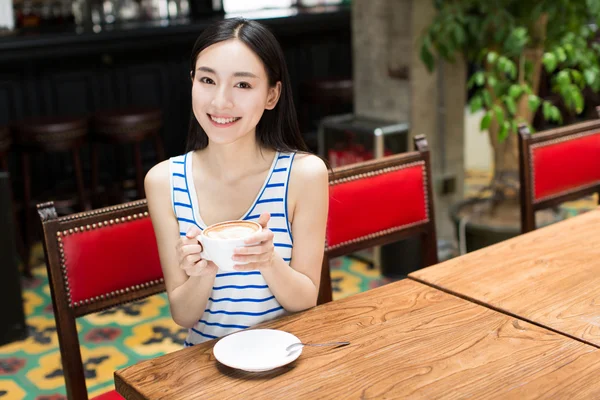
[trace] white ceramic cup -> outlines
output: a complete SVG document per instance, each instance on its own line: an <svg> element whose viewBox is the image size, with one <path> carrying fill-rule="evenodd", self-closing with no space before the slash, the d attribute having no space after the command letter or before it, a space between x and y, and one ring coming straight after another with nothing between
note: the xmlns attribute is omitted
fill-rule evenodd
<svg viewBox="0 0 600 400"><path fill-rule="evenodd" d="M262 231L262 226L256 222L239 220L237 221L227 221L211 225L204 229L201 234L196 237L202 246L201 257L206 260L214 262L221 271L234 271L234 265L243 265L247 262L233 261L234 249L238 247L250 246L254 244L246 244L245 240L249 237L257 233ZM235 228L241 226L248 227L249 233L240 237L230 238L225 238L227 229ZM217 235L213 234L217 231Z"/></svg>

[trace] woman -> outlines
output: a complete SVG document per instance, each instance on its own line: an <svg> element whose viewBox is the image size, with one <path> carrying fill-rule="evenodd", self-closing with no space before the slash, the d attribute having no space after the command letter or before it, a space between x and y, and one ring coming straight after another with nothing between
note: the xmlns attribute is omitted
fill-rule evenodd
<svg viewBox="0 0 600 400"><path fill-rule="evenodd" d="M145 179L148 204L156 236L173 319L177 324L190 329L185 345L191 345L219 337L279 316L287 312L300 311L316 305L324 245L328 203L328 172L322 160L308 153L299 131L286 64L280 45L270 31L257 22L240 19L227 19L210 26L199 36L192 53L190 68L192 83L192 115L186 154L164 161L151 169ZM227 220L253 220L262 224L263 230L249 238L246 243L255 245L236 249L235 261L248 264L236 266L236 272L222 272L212 262L201 259L201 246L196 238L208 225Z"/></svg>

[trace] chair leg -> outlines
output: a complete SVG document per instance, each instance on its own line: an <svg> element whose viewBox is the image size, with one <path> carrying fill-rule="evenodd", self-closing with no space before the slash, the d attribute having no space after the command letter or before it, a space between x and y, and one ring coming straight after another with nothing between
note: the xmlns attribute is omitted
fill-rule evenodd
<svg viewBox="0 0 600 400"><path fill-rule="evenodd" d="M25 246L24 237L21 231L22 229L20 225L18 216L17 212L13 208L13 216L15 231L14 233L15 237L15 243L17 248L17 252L19 256L23 261L24 265L26 264L24 260L28 258L29 253ZM8 161L6 157L0 157L0 168L4 171L9 172ZM8 187L10 192L8 197L11 199L11 203L14 208L15 203L14 198L11 181L9 181Z"/></svg>
<svg viewBox="0 0 600 400"><path fill-rule="evenodd" d="M87 200L85 193L85 189L83 179L83 174L81 162L79 152L80 148L73 148L72 153L73 161L76 178L76 183L78 194L79 202L79 206L81 210L90 210L91 208Z"/></svg>
<svg viewBox="0 0 600 400"><path fill-rule="evenodd" d="M326 255L324 255L322 265L320 283L317 304L318 305L324 304L332 301L332 288L331 275L329 263L329 257Z"/></svg>
<svg viewBox="0 0 600 400"><path fill-rule="evenodd" d="M142 159L140 142L136 142L133 144L134 150L135 168L136 180L137 198L141 199L145 198L143 166Z"/></svg>
<svg viewBox="0 0 600 400"><path fill-rule="evenodd" d="M24 275L30 279L32 276L30 261L30 255L31 247L30 236L32 229L31 211L29 208L31 200L31 178L29 154L23 152L21 156L23 181L23 208L24 222L22 235L24 243L24 249L22 257Z"/></svg>

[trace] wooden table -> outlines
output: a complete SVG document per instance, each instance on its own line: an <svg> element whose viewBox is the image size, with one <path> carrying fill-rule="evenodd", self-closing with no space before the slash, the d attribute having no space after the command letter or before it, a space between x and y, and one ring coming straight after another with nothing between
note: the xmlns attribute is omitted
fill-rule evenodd
<svg viewBox="0 0 600 400"><path fill-rule="evenodd" d="M600 348L600 208L594 210L480 250L410 274L411 278L456 295L485 305L502 312L534 323Z"/></svg>
<svg viewBox="0 0 600 400"><path fill-rule="evenodd" d="M351 345L341 348L305 348L300 358L290 365L266 373L248 373L231 369L219 364L212 355L213 341L142 362L114 373L117 391L127 399L139 399L266 398L350 399L357 398L477 398L481 399L580 398L600 398L600 351L591 346L410 280L404 280L265 324L261 326L292 332L303 341L318 342L349 340Z"/></svg>

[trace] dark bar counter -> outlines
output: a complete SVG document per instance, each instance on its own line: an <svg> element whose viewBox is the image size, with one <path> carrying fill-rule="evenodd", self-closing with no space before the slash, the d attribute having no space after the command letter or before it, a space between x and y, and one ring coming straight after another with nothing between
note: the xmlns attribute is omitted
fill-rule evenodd
<svg viewBox="0 0 600 400"><path fill-rule="evenodd" d="M29 117L55 115L90 115L99 110L131 106L158 106L164 111L165 125L162 134L168 156L182 153L190 114L189 56L196 38L203 29L217 18L229 18L233 15L225 14L205 18L174 21L134 22L102 27L97 33L93 27L76 27L30 30L24 30L0 37L0 125L8 125L15 121ZM304 81L316 78L335 76L352 76L351 24L350 8L346 6L328 6L324 7L258 11L239 15L249 19L256 19L270 27L281 43L288 63L295 100L298 106L300 85Z"/></svg>
<svg viewBox="0 0 600 400"><path fill-rule="evenodd" d="M93 28L69 27L18 31L0 37L0 126L10 125L17 121L37 116L92 116L96 111L133 107L159 107L163 112L164 125L160 133L167 157L183 154L191 112L191 83L189 75L189 58L195 40L205 27L216 19L233 17L229 13L199 19L186 19L173 21L133 22ZM352 77L351 15L349 6L328 6L302 9L266 10L238 15L250 19L256 19L270 27L282 45L288 65L296 106L300 108L299 93L302 82L325 77ZM54 180L73 174L68 165L43 154L32 172L34 191L51 188ZM131 175L131 171L115 171L113 160L114 149L106 148L101 160L101 174L108 178L124 175ZM17 198L22 189L18 153L10 161ZM142 155L147 169L156 162L150 143ZM89 147L83 153L84 181L88 181L90 174Z"/></svg>
<svg viewBox="0 0 600 400"><path fill-rule="evenodd" d="M86 27L72 25L70 26L20 30L0 37L0 65L9 62L83 55L111 51L126 51L130 49L151 48L171 45L175 42L189 42L194 40L202 30L214 20L239 16L250 19L256 19L270 27L281 41L289 36L316 35L324 35L348 31L350 22L350 8L346 6L325 6L327 7L295 8L276 10L264 10L245 13L208 16L202 19L186 18L177 20L139 21L112 24L94 28L90 25Z"/></svg>

